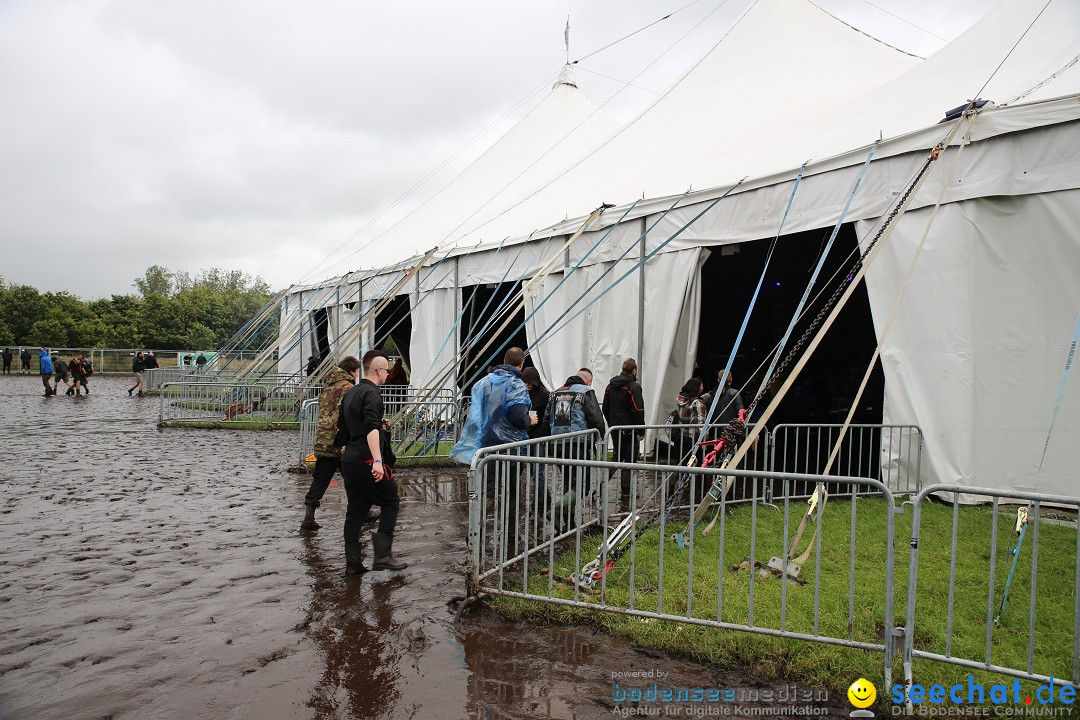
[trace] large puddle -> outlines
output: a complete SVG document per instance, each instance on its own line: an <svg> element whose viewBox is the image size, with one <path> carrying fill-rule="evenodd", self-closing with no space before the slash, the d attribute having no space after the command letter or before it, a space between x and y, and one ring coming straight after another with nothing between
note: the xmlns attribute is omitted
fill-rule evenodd
<svg viewBox="0 0 1080 720"><path fill-rule="evenodd" d="M512 624L483 611L456 623L448 599L464 593L466 501L463 473L401 472L403 500L395 550L412 564L404 572L345 577L341 534L345 496L337 479L317 514L323 530L307 536L298 532L308 477L287 472L296 448L297 433L156 429L158 399L127 397L128 378L93 378L90 397L42 397L38 377L0 376L0 445L3 449L0 526L0 718L260 718L608 718L627 710L664 710L663 705L615 700L612 673L663 671L663 683L674 688L752 688L749 678L635 649L626 641L579 628L541 628ZM697 703L670 709L667 716L731 715L735 706ZM850 708L837 700L818 707L817 717L846 717ZM629 683L649 691L645 680Z"/></svg>

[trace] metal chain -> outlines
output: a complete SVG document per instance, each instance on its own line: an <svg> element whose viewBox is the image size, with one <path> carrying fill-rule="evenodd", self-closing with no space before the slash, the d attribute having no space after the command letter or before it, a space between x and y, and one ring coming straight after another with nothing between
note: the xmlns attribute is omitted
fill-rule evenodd
<svg viewBox="0 0 1080 720"><path fill-rule="evenodd" d="M889 226L895 219L920 180L940 154L941 146L935 146L914 178L909 184L866 249L853 264L845 278L835 289L832 295L779 365L747 408L747 416L750 417L764 396L768 388L776 379L780 378L808 340L814 335L817 328L831 310L847 286L858 272L868 256Z"/></svg>

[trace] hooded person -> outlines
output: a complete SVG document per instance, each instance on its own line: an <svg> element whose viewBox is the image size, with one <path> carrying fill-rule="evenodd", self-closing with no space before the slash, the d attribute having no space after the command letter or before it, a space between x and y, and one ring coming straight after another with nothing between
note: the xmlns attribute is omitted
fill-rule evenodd
<svg viewBox="0 0 1080 720"><path fill-rule="evenodd" d="M638 364L634 358L626 358L623 363L620 374L611 378L604 393L603 408L604 416L611 427L643 426L645 414L642 389L638 381ZM644 438L644 432L629 429L625 429L612 432L616 462L633 463L638 459L638 442ZM624 469L621 473L621 490L625 497L630 491L630 471Z"/></svg>
<svg viewBox="0 0 1080 720"><path fill-rule="evenodd" d="M55 392L50 383L54 371L52 362L48 352L43 346L39 351L39 371L44 387L44 397L54 396Z"/></svg>
<svg viewBox="0 0 1080 720"><path fill-rule="evenodd" d="M305 516L301 525L301 531L317 531L321 526L315 522L314 514L335 473L339 472L343 447L336 445L336 440L341 403L345 393L355 385L362 363L355 357L350 355L344 358L325 374L319 400L319 406L314 444L315 465L311 485L305 499Z"/></svg>
<svg viewBox="0 0 1080 720"><path fill-rule="evenodd" d="M469 464L480 448L522 441L528 439L528 430L535 420L530 414L531 402L528 389L521 376L526 353L520 348L510 347L504 355L503 362L474 384L471 393L471 405L460 439L451 450L451 458L460 463ZM485 497L493 508L498 488L503 486L507 500L508 516L505 520L505 526L516 529L518 516L518 484L520 465L509 464L509 471L501 475L495 471L495 464L489 464L483 480ZM509 533L510 552L517 548L518 536L516 530Z"/></svg>

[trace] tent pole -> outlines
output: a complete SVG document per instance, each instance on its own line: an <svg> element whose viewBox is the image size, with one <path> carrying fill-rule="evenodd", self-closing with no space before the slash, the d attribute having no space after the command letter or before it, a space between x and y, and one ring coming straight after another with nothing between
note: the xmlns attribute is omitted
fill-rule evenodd
<svg viewBox="0 0 1080 720"><path fill-rule="evenodd" d="M454 315L458 322L460 322L462 310L462 292L460 282L460 262L461 256L456 256L454 264ZM460 332L455 323L451 330L454 335L453 339L454 355L454 377L455 381L454 386L455 394L461 391L457 386L456 380L460 372L461 353Z"/></svg>
<svg viewBox="0 0 1080 720"><path fill-rule="evenodd" d="M643 231L640 236L639 241L639 282L638 305L638 331L637 352L636 357L640 366L643 358L644 339L644 314L645 292L645 264L644 260L646 253L646 238L648 230L646 223L646 217L642 217L642 223Z"/></svg>

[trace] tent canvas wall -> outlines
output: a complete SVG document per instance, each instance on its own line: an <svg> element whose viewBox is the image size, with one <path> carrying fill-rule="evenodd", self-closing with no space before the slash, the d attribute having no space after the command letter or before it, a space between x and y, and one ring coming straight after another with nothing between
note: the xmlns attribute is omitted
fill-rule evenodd
<svg viewBox="0 0 1080 720"><path fill-rule="evenodd" d="M1080 10L1075 5L1009 0L944 50L893 80L808 118L786 117L785 127L728 139L720 148L708 146L709 164L686 166L684 178L713 177L716 187L675 197L655 197L606 211L571 250L591 247L597 233L612 232L582 268L586 280L629 248L642 256L667 243L636 280L641 320L633 316L634 281L628 280L576 320L577 330L566 330L568 352L585 354L601 379L616 369L618 356L667 332L694 345L682 318L699 315L692 283L706 248L774 235L800 162L809 156L823 158L808 165L784 233L827 227L835 222L871 145L887 127L893 137L880 143L846 220L857 221L861 240L948 128L935 124L945 109L962 103L989 77L985 96L1009 106L983 109L969 132L969 145L944 193L935 242L919 261L916 288L905 294L895 332L883 345L888 420L926 423L929 479L997 487L1029 487L1040 412L1049 415L1060 367L1080 298L1080 284L1062 279L1050 291L1038 282L1042 267L1030 255L1035 252L1062 273L1080 266L1069 228L1080 222L1073 192L1080 188L1080 99L1074 60L1080 53ZM461 239L462 246L509 234L499 245L453 252L456 286L496 280L519 245L546 259L583 219L558 219L583 212L603 194L607 180L634 171L634 154L620 167L575 163L574 176L592 181L593 195L582 199L575 183L552 182ZM925 228L925 218L945 179L940 171L930 178L867 281L875 323L879 328L895 300L895 282L906 270L902 259ZM668 397L685 376L685 369L668 374L663 341L641 357L645 382L654 384L652 398ZM1039 490L1072 492L1067 472L1080 458L1074 446L1058 441L1039 479ZM684 269L681 278L659 275L672 289L664 303L639 302L651 285L650 266L660 262ZM670 236L747 173L752 177L673 241ZM1019 412L994 389L1016 387L1017 378L1027 378L1026 411ZM1076 431L1078 409L1075 401L1063 407L1057 426L1058 439ZM544 316L559 315L573 302L569 283L543 307ZM1012 282L1044 291L1002 302L994 294ZM558 352L546 360L543 342L537 351L549 382L557 381ZM959 279L949 295L923 287L943 278ZM1018 244L1018 228L1034 228L1039 243ZM615 321L604 318L613 306L624 311ZM1041 318L1037 332L1028 326L1033 315ZM542 315L529 333L541 333ZM1057 93L1062 99L1030 102ZM649 416L657 417L657 401L652 401Z"/></svg>

